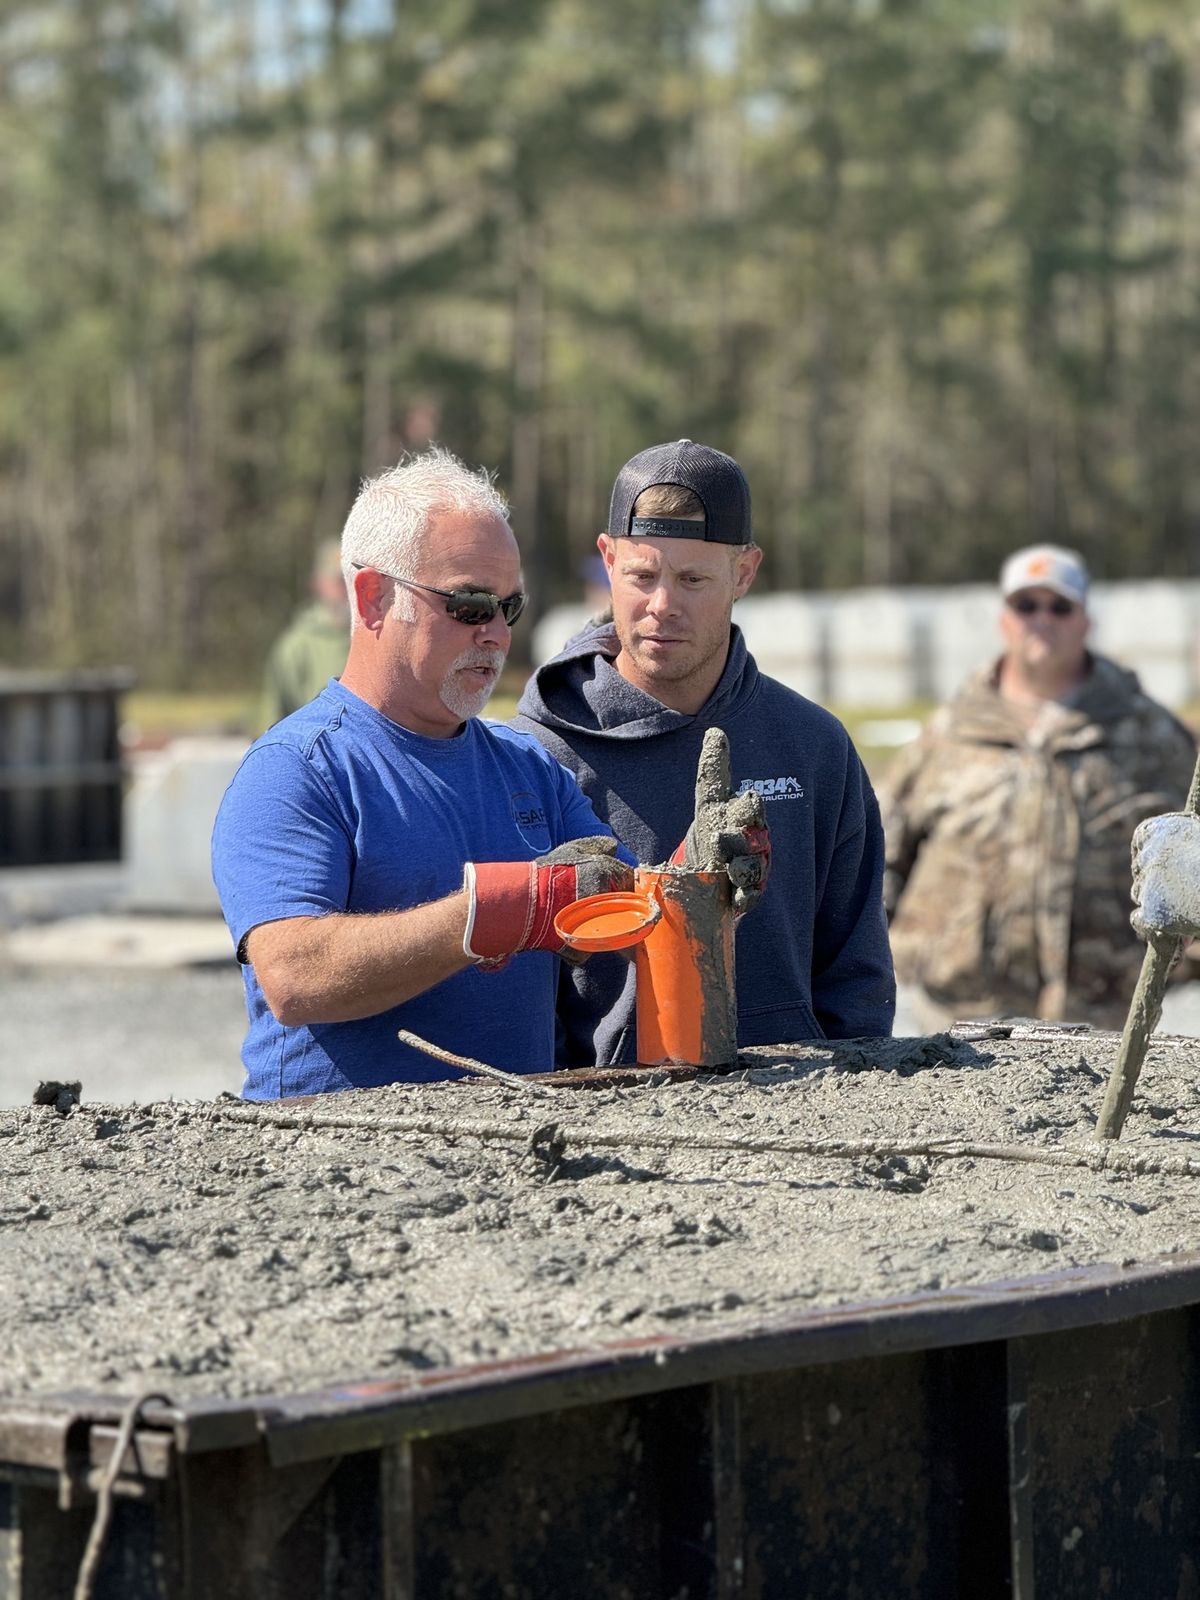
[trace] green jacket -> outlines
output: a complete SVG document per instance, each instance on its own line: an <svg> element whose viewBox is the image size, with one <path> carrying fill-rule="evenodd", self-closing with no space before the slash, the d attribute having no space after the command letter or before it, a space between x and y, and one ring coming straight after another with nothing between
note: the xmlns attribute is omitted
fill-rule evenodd
<svg viewBox="0 0 1200 1600"><path fill-rule="evenodd" d="M999 696L996 664L972 677L959 695L936 712L915 743L900 753L879 790L886 840L885 893L897 974L961 1017L1014 1014L1122 1025L1145 949L1130 927L1130 840L1135 825L1145 816L1182 807L1196 755L1194 738L1174 716L1142 692L1135 675L1103 657L1091 657L1091 671L1070 704L1020 705Z"/></svg>
<svg viewBox="0 0 1200 1600"><path fill-rule="evenodd" d="M259 717L260 728L265 729L308 702L322 690L331 677L337 677L345 666L349 641L348 622L333 619L325 606L314 602L299 613L272 646L265 666Z"/></svg>

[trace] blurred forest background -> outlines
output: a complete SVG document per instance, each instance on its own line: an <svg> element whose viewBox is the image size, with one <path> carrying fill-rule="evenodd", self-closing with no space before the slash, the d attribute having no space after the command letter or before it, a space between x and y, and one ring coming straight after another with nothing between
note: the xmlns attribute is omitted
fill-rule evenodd
<svg viewBox="0 0 1200 1600"><path fill-rule="evenodd" d="M1200 0L360 0L4 0L0 5L0 661L30 667L129 662L147 684L223 686L253 679L269 642L302 596L316 538L338 532L360 478L433 438L500 473L538 605L575 594L619 464L644 444L686 434L736 453L750 474L767 588L990 579L1007 549L1033 538L1077 543L1104 577L1200 574Z"/></svg>

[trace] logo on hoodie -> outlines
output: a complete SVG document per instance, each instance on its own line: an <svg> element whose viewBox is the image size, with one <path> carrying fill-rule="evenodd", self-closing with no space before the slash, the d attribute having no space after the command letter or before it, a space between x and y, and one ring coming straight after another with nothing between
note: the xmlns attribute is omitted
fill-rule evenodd
<svg viewBox="0 0 1200 1600"><path fill-rule="evenodd" d="M738 793L754 792L765 800L776 800L781 799L794 800L803 797L805 792L799 780L794 776L780 776L757 779L743 779L739 786Z"/></svg>

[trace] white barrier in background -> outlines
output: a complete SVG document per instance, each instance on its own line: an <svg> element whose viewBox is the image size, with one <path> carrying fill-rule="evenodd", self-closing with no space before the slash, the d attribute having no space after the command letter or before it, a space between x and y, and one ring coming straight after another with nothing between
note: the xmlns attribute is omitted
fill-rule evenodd
<svg viewBox="0 0 1200 1600"><path fill-rule="evenodd" d="M829 699L833 704L891 709L906 706L916 697L918 664L920 659L918 629L919 603L901 591L875 588L830 596L828 618Z"/></svg>
<svg viewBox="0 0 1200 1600"><path fill-rule="evenodd" d="M221 912L211 875L210 838L217 809L248 745L244 738L178 738L162 750L138 755L132 765L132 782L125 799L124 826L126 872L124 902L128 910L182 913Z"/></svg>
<svg viewBox="0 0 1200 1600"><path fill-rule="evenodd" d="M996 627L1001 604L994 585L962 585L924 591L929 669L920 699L941 701L951 696L978 667L996 655L1000 646Z"/></svg>
<svg viewBox="0 0 1200 1600"><path fill-rule="evenodd" d="M1197 697L1197 626L1200 619L1200 584L1159 581L1095 584L1090 608L1093 616L1092 640L1094 647L1135 670L1145 691L1168 706L1177 707Z"/></svg>
<svg viewBox="0 0 1200 1600"><path fill-rule="evenodd" d="M825 697L827 678L827 605L824 597L787 594L751 594L735 604L734 619L744 632L747 644L761 670L807 698L819 700Z"/></svg>
<svg viewBox="0 0 1200 1600"><path fill-rule="evenodd" d="M996 657L1001 647L997 627L1001 603L993 584L967 584L942 587L874 588L823 594L751 594L737 604L734 614L761 669L810 698L842 708L866 707L889 711L919 701L942 701L954 693L973 670ZM1174 709L1200 698L1200 581L1147 580L1095 584L1092 603L1094 647L1134 670L1148 693ZM549 659L587 619L586 606L553 607L537 624L532 641L535 665Z"/></svg>
<svg viewBox="0 0 1200 1600"><path fill-rule="evenodd" d="M546 611L534 625L531 638L532 659L535 665L539 665L551 659L561 651L571 637L581 630L591 615L590 607L583 603L555 606Z"/></svg>

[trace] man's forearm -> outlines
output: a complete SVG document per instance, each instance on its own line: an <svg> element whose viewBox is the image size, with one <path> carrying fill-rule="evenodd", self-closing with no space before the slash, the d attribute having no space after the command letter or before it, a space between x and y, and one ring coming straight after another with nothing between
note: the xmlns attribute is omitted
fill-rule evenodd
<svg viewBox="0 0 1200 1600"><path fill-rule="evenodd" d="M258 925L247 937L245 950L271 1012L286 1026L351 1021L376 1015L417 996L473 963L462 949L468 909L467 895L462 890L442 900L409 910L377 914L330 913L324 916L292 918Z"/></svg>
<svg viewBox="0 0 1200 1600"><path fill-rule="evenodd" d="M632 886L632 869L618 858L616 840L609 834L571 840L533 861L466 863L464 888L445 899L407 910L376 914L333 913L260 923L245 938L245 951L272 1014L286 1026L344 1022L374 1016L409 1000L477 962L494 969L517 953L528 950L561 951L565 940L555 925L556 912L583 896Z"/></svg>

